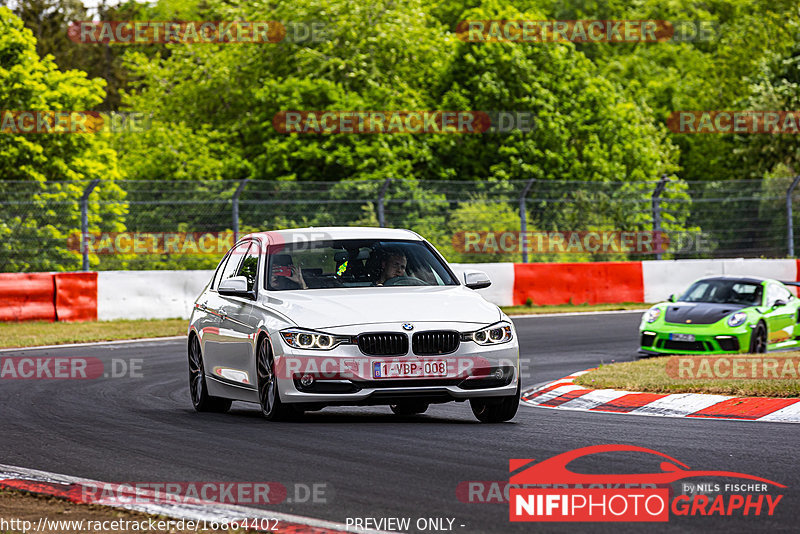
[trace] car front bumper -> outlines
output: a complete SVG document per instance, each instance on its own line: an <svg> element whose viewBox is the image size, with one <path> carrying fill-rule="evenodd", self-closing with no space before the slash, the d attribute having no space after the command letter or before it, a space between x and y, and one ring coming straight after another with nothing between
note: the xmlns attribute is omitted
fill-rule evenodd
<svg viewBox="0 0 800 534"><path fill-rule="evenodd" d="M640 330L640 346L639 353L649 355L688 354L715 354L748 353L749 349L752 327L746 324L736 328L724 327L718 325L687 325L663 323L657 326L648 325ZM674 339L676 335L693 335L693 340Z"/></svg>
<svg viewBox="0 0 800 534"><path fill-rule="evenodd" d="M378 405L393 404L407 400L420 400L432 403L467 400L473 398L510 396L518 394L518 382L520 378L518 345L515 338L511 342L483 348L469 342L462 343L453 354L417 356L411 353L404 356L374 356L362 354L357 346L341 346L322 356L318 351L303 351L284 346L276 357L277 381L282 402L334 405ZM448 374L437 377L376 378L372 369L376 362L422 362L426 361L446 361ZM303 376L314 377L311 384L303 384Z"/></svg>

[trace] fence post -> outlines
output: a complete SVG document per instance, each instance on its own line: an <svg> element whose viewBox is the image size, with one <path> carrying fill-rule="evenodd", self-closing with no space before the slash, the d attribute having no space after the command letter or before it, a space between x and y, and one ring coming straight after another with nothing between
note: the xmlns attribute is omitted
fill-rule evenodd
<svg viewBox="0 0 800 534"><path fill-rule="evenodd" d="M786 194L787 225L787 234L788 256L789 258L794 257L794 243L793 220L792 195L793 191L800 180L800 175L795 177Z"/></svg>
<svg viewBox="0 0 800 534"><path fill-rule="evenodd" d="M388 187L392 180L391 178L386 178L384 182L379 191L377 202L377 212L379 225L381 228L385 227L385 217L384 204L385 194Z"/></svg>
<svg viewBox="0 0 800 534"><path fill-rule="evenodd" d="M239 198L241 194L249 179L244 179L240 181L240 182L232 198L232 218L234 238L234 243L238 242L239 234Z"/></svg>
<svg viewBox="0 0 800 534"><path fill-rule="evenodd" d="M520 222L520 235L522 254L522 263L528 263L528 255L526 234L527 230L527 220L526 199L529 191L536 179L532 177L526 184L520 196L519 202Z"/></svg>
<svg viewBox="0 0 800 534"><path fill-rule="evenodd" d="M660 198L665 188L666 184L669 179L667 174L663 173L651 197L651 203L653 223L653 229L655 236L657 245L661 251L661 215ZM656 253L656 260L662 260L662 254L660 251Z"/></svg>
<svg viewBox="0 0 800 534"><path fill-rule="evenodd" d="M81 220L81 242L82 264L82 271L89 271L88 244L88 198L100 181L99 179L93 179L86 188L80 200Z"/></svg>

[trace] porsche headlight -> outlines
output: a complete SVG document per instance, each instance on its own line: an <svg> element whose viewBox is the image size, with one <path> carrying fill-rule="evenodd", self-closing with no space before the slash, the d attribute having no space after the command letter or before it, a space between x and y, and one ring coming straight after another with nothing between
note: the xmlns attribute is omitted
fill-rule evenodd
<svg viewBox="0 0 800 534"><path fill-rule="evenodd" d="M313 350L329 350L343 343L348 343L352 340L347 336L336 336L319 332L297 329L288 329L280 332L281 336L286 344L294 348Z"/></svg>
<svg viewBox="0 0 800 534"><path fill-rule="evenodd" d="M747 319L747 312L737 312L732 314L728 318L727 325L731 327L737 327L743 324Z"/></svg>
<svg viewBox="0 0 800 534"><path fill-rule="evenodd" d="M513 334L511 325L506 322L501 322L473 332L461 333L461 341L471 341L481 345L490 345L506 343L513 339Z"/></svg>
<svg viewBox="0 0 800 534"><path fill-rule="evenodd" d="M647 323L652 323L656 321L660 317L661 313L661 308L651 308L645 313L644 317Z"/></svg>

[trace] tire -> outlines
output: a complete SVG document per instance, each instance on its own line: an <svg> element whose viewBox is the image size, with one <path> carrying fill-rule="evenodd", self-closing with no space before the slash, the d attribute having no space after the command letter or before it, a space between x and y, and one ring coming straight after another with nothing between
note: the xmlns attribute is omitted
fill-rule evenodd
<svg viewBox="0 0 800 534"><path fill-rule="evenodd" d="M758 324L751 334L750 347L749 352L755 354L767 352L767 335L766 328L763 322L759 322Z"/></svg>
<svg viewBox="0 0 800 534"><path fill-rule="evenodd" d="M429 407L429 403L418 401L411 401L389 406L395 415L407 416L425 413Z"/></svg>
<svg viewBox="0 0 800 534"><path fill-rule="evenodd" d="M271 346L267 338L262 336L259 341L256 355L257 381L259 400L262 414L267 420L274 421L286 420L302 414L302 410L283 404L280 399L276 377L274 371L274 361Z"/></svg>
<svg viewBox="0 0 800 534"><path fill-rule="evenodd" d="M190 393L194 409L199 412L226 413L230 408L232 403L231 399L209 396L206 382L201 348L199 340L196 335L192 335L188 346L189 378Z"/></svg>
<svg viewBox="0 0 800 534"><path fill-rule="evenodd" d="M520 399L521 385L521 380L518 381L516 394L512 396L502 397L479 398L471 399L470 403L473 413L478 420L483 423L497 423L509 421L514 417L518 409Z"/></svg>

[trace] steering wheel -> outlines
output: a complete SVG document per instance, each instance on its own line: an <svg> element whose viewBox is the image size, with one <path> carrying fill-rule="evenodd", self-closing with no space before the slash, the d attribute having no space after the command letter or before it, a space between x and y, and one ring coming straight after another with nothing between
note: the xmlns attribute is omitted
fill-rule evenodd
<svg viewBox="0 0 800 534"><path fill-rule="evenodd" d="M422 280L418 278L410 276L397 276L386 280L383 285L386 286L417 286L428 285Z"/></svg>

